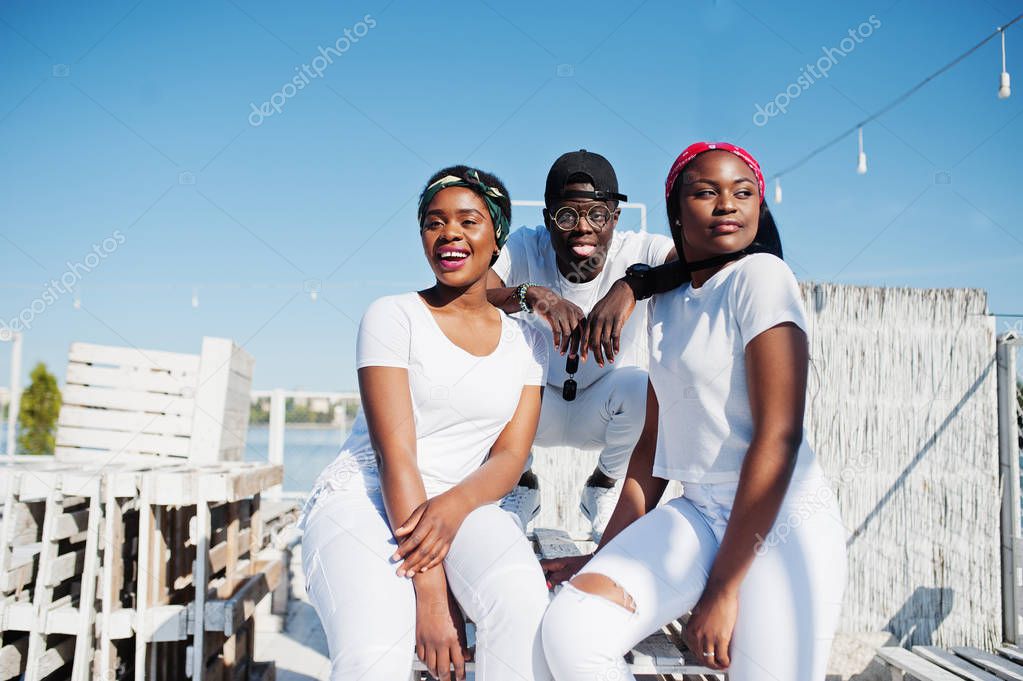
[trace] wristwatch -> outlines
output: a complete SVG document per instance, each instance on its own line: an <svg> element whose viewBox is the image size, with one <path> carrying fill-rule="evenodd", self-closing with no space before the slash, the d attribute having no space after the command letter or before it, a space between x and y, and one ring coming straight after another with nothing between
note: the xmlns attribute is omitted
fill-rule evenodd
<svg viewBox="0 0 1023 681"><path fill-rule="evenodd" d="M636 263L627 268L625 276L625 282L632 290L637 301L646 299L652 296L654 292L651 285L652 281L651 273L653 269L650 265L643 263Z"/></svg>

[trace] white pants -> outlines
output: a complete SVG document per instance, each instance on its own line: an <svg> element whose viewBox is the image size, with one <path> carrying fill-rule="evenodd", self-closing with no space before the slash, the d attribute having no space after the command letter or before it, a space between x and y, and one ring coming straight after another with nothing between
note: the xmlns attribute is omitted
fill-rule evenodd
<svg viewBox="0 0 1023 681"><path fill-rule="evenodd" d="M735 494L736 484L699 485L686 483L684 494L640 518L612 540L580 572L606 575L634 599L636 612L567 584L553 600L543 623L543 640L548 661L556 680L634 679L622 657L630 648L663 625L688 613L700 598L726 526ZM731 644L730 681L822 681L840 612L846 577L845 532L831 488L815 466L813 475L792 482L774 527L762 544L740 588L738 614Z"/></svg>
<svg viewBox="0 0 1023 681"><path fill-rule="evenodd" d="M303 565L308 593L324 627L331 660L332 681L405 681L411 677L415 651L416 602L412 581L396 575L397 565L390 560L396 547L384 509L380 490L339 490L319 499L307 520L303 540ZM476 680L481 681L545 681L551 678L545 661L539 635L540 624L549 599L544 576L529 543L512 516L495 505L482 506L466 516L443 563L450 588L464 612L476 625Z"/></svg>
<svg viewBox="0 0 1023 681"><path fill-rule="evenodd" d="M537 433L533 444L546 447L566 446L581 449L602 449L597 463L599 470L612 479L623 479L627 472L629 459L644 426L648 373L639 367L623 367L608 372L588 387L579 389L575 400L568 402L562 399L562 386L548 385L544 393Z"/></svg>

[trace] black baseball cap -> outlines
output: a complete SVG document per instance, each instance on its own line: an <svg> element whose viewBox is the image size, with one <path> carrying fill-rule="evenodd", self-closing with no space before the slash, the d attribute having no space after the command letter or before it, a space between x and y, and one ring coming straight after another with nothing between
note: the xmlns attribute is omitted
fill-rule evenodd
<svg viewBox="0 0 1023 681"><path fill-rule="evenodd" d="M602 155L582 149L561 155L551 167L547 177L544 197L546 205L552 205L560 199L569 198L595 199L601 201L628 201L627 196L620 193L616 174L610 162ZM594 187L594 191L563 191L569 178L580 173L588 177Z"/></svg>

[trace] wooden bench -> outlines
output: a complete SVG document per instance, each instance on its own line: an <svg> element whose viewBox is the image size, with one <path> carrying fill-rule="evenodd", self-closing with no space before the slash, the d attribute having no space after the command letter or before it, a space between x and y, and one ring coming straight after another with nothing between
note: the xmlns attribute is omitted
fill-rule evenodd
<svg viewBox="0 0 1023 681"><path fill-rule="evenodd" d="M954 647L948 650L935 646L914 646L911 651L900 647L883 647L878 650L878 657L890 667L893 680L900 681L907 678L919 681L1006 681L1023 681L1023 652L1015 646L1006 645L1000 647L993 653L973 647Z"/></svg>

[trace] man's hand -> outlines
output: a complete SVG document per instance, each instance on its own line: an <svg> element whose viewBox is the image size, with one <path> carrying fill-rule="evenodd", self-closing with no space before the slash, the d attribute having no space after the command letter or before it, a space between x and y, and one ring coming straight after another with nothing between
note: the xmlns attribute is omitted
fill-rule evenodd
<svg viewBox="0 0 1023 681"><path fill-rule="evenodd" d="M594 305L587 319L587 332L582 339L582 358L584 362L592 349L596 363L602 368L605 364L605 360L613 363L614 358L620 351L620 341L623 328L636 306L636 299L633 291L623 278L613 284L606 295Z"/></svg>
<svg viewBox="0 0 1023 681"><path fill-rule="evenodd" d="M586 327L586 315L577 305L559 296L546 287L532 286L526 290L526 301L534 312L544 317L552 327L554 345L563 357L567 353L578 354L581 340L584 336Z"/></svg>

